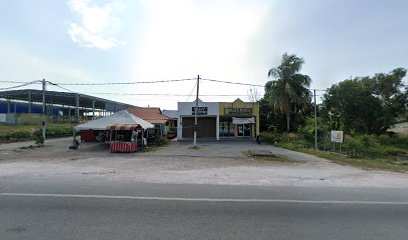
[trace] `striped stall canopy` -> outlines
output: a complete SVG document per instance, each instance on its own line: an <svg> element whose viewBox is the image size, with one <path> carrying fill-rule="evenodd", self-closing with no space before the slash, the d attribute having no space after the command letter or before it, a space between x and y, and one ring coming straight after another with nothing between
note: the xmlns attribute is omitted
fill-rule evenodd
<svg viewBox="0 0 408 240"><path fill-rule="evenodd" d="M133 130L137 129L140 125L136 124L111 124L107 126L107 129L110 130Z"/></svg>

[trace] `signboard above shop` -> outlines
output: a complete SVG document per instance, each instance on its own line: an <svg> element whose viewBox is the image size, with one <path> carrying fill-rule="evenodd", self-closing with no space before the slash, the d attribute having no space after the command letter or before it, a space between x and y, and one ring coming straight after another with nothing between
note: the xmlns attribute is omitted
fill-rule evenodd
<svg viewBox="0 0 408 240"><path fill-rule="evenodd" d="M225 108L224 110L224 114L227 115L252 115L252 108Z"/></svg>
<svg viewBox="0 0 408 240"><path fill-rule="evenodd" d="M208 107L198 107L198 110L197 115L207 115L208 113ZM192 115L195 115L195 111L196 107L192 107Z"/></svg>

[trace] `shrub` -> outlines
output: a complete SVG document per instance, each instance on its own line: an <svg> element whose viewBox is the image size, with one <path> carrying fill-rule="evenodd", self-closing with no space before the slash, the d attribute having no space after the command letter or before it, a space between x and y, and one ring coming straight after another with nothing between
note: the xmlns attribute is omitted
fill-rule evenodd
<svg viewBox="0 0 408 240"><path fill-rule="evenodd" d="M71 126L61 125L51 125L47 127L46 128L46 136L52 137L56 137L71 136L73 131L73 129Z"/></svg>
<svg viewBox="0 0 408 240"><path fill-rule="evenodd" d="M282 134L278 133L267 132L263 132L260 134L263 139L266 143L273 144L274 144L281 141L282 139Z"/></svg>
<svg viewBox="0 0 408 240"><path fill-rule="evenodd" d="M42 130L43 129L39 128L33 133L32 137L36 144L44 144L44 139L42 135Z"/></svg>
<svg viewBox="0 0 408 240"><path fill-rule="evenodd" d="M16 139L20 140L25 139L30 139L31 137L31 133L30 131L22 130L20 131L12 132L8 134L7 133L7 138L10 139Z"/></svg>

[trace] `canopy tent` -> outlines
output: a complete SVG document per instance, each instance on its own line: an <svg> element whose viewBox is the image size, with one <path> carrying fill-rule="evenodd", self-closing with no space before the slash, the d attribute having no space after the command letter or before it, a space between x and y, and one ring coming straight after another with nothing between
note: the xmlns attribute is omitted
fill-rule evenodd
<svg viewBox="0 0 408 240"><path fill-rule="evenodd" d="M110 130L123 130L132 131L137 129L140 125L136 124L111 124L107 126L107 129Z"/></svg>
<svg viewBox="0 0 408 240"><path fill-rule="evenodd" d="M254 117L248 118L239 118L233 117L232 119L232 123L235 124L244 124L255 123L255 119Z"/></svg>
<svg viewBox="0 0 408 240"><path fill-rule="evenodd" d="M126 110L123 110L118 112L111 115L94 120L90 121L86 123L75 126L75 131L88 130L107 130L109 125L115 124L118 125L122 124L140 125L143 129L154 128L154 125L138 117L137 117L130 113Z"/></svg>

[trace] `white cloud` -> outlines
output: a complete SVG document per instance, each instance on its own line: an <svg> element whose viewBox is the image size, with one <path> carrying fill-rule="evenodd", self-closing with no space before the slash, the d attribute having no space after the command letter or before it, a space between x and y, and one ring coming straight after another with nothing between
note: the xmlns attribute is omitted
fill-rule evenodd
<svg viewBox="0 0 408 240"><path fill-rule="evenodd" d="M126 5L118 1L101 6L91 5L88 0L71 0L68 4L72 11L78 14L81 18L80 23L70 23L68 29L68 33L73 41L78 44L86 47L104 49L106 50L118 46L119 42L115 36L119 31L122 24L120 20L114 15L126 9Z"/></svg>
<svg viewBox="0 0 408 240"><path fill-rule="evenodd" d="M47 58L46 56L37 56L36 54L22 50L20 46L15 43L11 43L4 40L0 40L0 57L0 69L3 78L8 79L22 81L30 81L45 78L46 80L58 82L94 82L95 77L92 73L82 69L77 65L54 59ZM33 85L29 87L36 87ZM0 84L1 87L5 86Z"/></svg>

